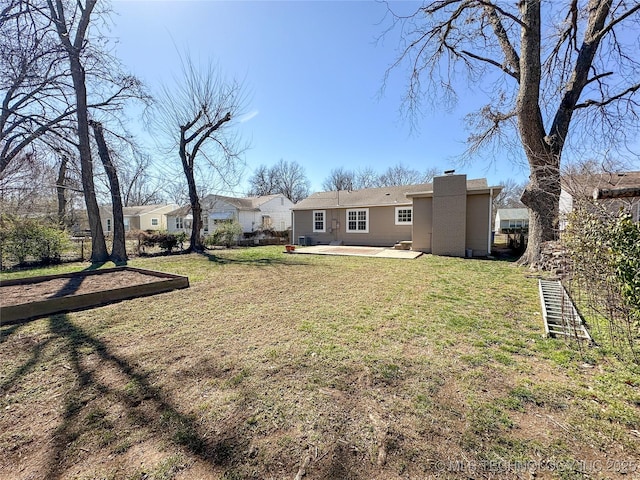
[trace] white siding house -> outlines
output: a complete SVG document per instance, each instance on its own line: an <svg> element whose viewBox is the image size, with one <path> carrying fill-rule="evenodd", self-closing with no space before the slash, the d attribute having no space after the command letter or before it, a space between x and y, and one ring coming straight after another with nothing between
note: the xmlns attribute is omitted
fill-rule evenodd
<svg viewBox="0 0 640 480"><path fill-rule="evenodd" d="M203 225L202 234L207 235L213 232L217 224L234 220L242 226L243 232L253 232L266 230L283 231L288 230L291 226L291 210L293 203L282 194L264 196L239 198L216 195L208 195L201 200L203 215ZM169 232L191 231L192 218L190 206L184 206L167 214L167 224Z"/></svg>

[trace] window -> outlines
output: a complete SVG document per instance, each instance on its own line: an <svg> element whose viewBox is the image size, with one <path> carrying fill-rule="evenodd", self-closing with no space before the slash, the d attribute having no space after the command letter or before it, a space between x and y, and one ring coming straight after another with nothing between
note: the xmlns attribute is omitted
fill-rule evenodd
<svg viewBox="0 0 640 480"><path fill-rule="evenodd" d="M412 207L395 207L395 225L412 225Z"/></svg>
<svg viewBox="0 0 640 480"><path fill-rule="evenodd" d="M209 230L209 217L206 215L205 214L202 218L202 227L204 232L208 232Z"/></svg>
<svg viewBox="0 0 640 480"><path fill-rule="evenodd" d="M184 227L183 218L181 217L176 217L176 229L183 229Z"/></svg>
<svg viewBox="0 0 640 480"><path fill-rule="evenodd" d="M124 217L123 220L124 226L124 230L126 231L130 231L130 218L128 217Z"/></svg>
<svg viewBox="0 0 640 480"><path fill-rule="evenodd" d="M272 226L272 220L270 216L268 215L262 215L262 228L265 229L270 229Z"/></svg>
<svg viewBox="0 0 640 480"><path fill-rule="evenodd" d="M151 226L157 227L159 224L159 219L157 218L151 218Z"/></svg>
<svg viewBox="0 0 640 480"><path fill-rule="evenodd" d="M111 232L112 228L112 220L109 218L107 218L106 221L106 228L107 232Z"/></svg>
<svg viewBox="0 0 640 480"><path fill-rule="evenodd" d="M347 210L347 233L368 233L369 229L368 218L368 209L354 209L352 210Z"/></svg>
<svg viewBox="0 0 640 480"><path fill-rule="evenodd" d="M313 232L326 232L326 214L325 210L313 210Z"/></svg>

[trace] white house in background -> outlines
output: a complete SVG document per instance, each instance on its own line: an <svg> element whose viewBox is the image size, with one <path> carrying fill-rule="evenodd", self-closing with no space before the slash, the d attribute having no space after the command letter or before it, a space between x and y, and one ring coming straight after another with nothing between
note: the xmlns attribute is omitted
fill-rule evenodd
<svg viewBox="0 0 640 480"><path fill-rule="evenodd" d="M203 216L203 228L201 234L206 235L212 233L218 224L235 220L242 226L243 232L252 232L264 230L283 231L291 229L291 210L293 203L282 194L239 198L216 195L208 195L201 200ZM172 232L190 232L193 218L190 206L184 206L167 213L167 231Z"/></svg>
<svg viewBox="0 0 640 480"><path fill-rule="evenodd" d="M176 209L179 206L175 204L165 204L159 205L155 205L135 206L123 207L123 216L125 231L138 230L167 230L167 219L166 214ZM113 233L114 224L113 219L112 206L100 206L100 214L103 231L107 234Z"/></svg>
<svg viewBox="0 0 640 480"><path fill-rule="evenodd" d="M501 234L520 233L524 233L528 232L529 224L529 210L526 208L503 208L497 210L495 220L494 231Z"/></svg>

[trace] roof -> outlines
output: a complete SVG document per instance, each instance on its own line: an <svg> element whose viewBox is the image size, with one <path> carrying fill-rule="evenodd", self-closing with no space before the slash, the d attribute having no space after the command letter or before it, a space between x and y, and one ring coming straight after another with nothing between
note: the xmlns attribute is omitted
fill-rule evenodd
<svg viewBox="0 0 640 480"><path fill-rule="evenodd" d="M562 188L573 196L582 195L591 197L595 188L600 188L609 189L613 188L640 187L640 171L631 171L629 172L607 172L596 174L564 175L561 180Z"/></svg>
<svg viewBox="0 0 640 480"><path fill-rule="evenodd" d="M204 210L215 210L216 204L220 202L224 202L233 206L238 210L249 211L259 211L260 206L275 198L283 197L282 193L272 195L249 197L244 197L240 198L217 195L207 195L201 199L201 205ZM192 211L190 205L186 205L167 213L167 215L174 216L186 215Z"/></svg>
<svg viewBox="0 0 640 480"><path fill-rule="evenodd" d="M500 220L510 220L529 219L529 210L526 208L502 208L497 210L497 216L499 216Z"/></svg>
<svg viewBox="0 0 640 480"><path fill-rule="evenodd" d="M171 204L156 204L154 205L135 206L123 207L123 216L140 216L148 214L160 209L172 206L174 207L177 205ZM112 205L104 205L99 208L106 212L112 213Z"/></svg>
<svg viewBox="0 0 640 480"><path fill-rule="evenodd" d="M347 190L319 192L315 193L294 205L293 210L304 210L334 208L366 207L400 205L409 205L413 202L406 196L410 194L424 194L433 192L433 183L428 183L364 189L351 191ZM467 190L488 189L486 179L479 179L467 180Z"/></svg>

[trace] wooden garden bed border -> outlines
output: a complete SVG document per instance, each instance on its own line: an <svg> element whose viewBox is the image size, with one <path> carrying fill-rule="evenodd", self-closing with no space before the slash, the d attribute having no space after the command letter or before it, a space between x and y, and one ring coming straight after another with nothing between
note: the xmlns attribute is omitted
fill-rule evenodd
<svg viewBox="0 0 640 480"><path fill-rule="evenodd" d="M90 293L50 298L44 300L22 304L5 306L0 309L0 324L9 324L59 313L87 309L128 299L151 295L189 287L189 277L162 272L126 266L106 269L58 274L7 280L0 281L0 287L38 283L59 278L73 278L81 276L89 276L126 271L136 272L147 275L162 278L163 280L113 289L99 291Z"/></svg>

